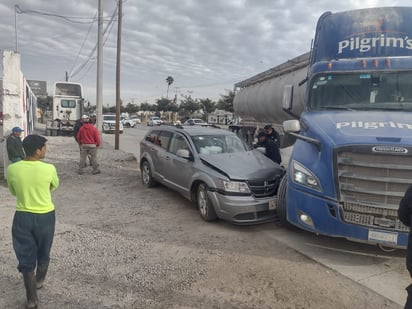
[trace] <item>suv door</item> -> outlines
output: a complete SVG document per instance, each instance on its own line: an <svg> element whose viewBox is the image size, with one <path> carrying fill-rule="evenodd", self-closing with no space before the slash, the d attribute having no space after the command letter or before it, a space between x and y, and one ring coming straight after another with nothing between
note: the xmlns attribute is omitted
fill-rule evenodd
<svg viewBox="0 0 412 309"><path fill-rule="evenodd" d="M164 174L166 170L167 172L169 157L167 151L169 144L170 141L173 133L169 131L160 131L160 133L158 134L154 144L157 159L157 163L156 169L159 174L159 176L164 182Z"/></svg>
<svg viewBox="0 0 412 309"><path fill-rule="evenodd" d="M158 136L160 132L160 130L151 130L145 137L145 142L140 145L144 145L144 149L141 149L141 153L146 152L148 156L151 160L152 165L152 173L155 179L159 180L163 177L160 171L160 165L158 155L158 151L160 147L159 148L157 144L158 142Z"/></svg>
<svg viewBox="0 0 412 309"><path fill-rule="evenodd" d="M177 132L175 132L172 137L170 141L169 151L167 152L165 164L163 172L164 177L164 181L171 187L176 190L180 193L186 196L190 196L190 188L193 172L194 174L193 167L194 164L193 159L188 159L177 156L176 154L179 149L187 149L191 154L194 153L184 135Z"/></svg>

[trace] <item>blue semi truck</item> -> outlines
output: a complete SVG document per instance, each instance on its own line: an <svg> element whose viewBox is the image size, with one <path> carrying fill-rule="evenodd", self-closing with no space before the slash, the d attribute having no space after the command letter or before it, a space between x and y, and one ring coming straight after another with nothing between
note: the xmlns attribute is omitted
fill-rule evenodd
<svg viewBox="0 0 412 309"><path fill-rule="evenodd" d="M399 202L408 186L412 183L412 7L383 7L334 13L326 12L319 18L311 51L237 84L234 105L235 112L243 119L244 124L234 129L246 135L268 122L273 124L284 133L283 146L293 145L286 167L287 172L278 189L277 211L281 221L318 234L347 238L351 240L393 247L406 247L409 229L396 218Z"/></svg>

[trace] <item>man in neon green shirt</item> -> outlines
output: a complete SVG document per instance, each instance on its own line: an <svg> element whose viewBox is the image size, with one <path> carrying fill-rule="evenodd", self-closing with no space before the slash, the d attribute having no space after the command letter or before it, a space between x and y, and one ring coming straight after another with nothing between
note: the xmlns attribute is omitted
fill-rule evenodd
<svg viewBox="0 0 412 309"><path fill-rule="evenodd" d="M7 181L9 190L17 199L17 204L12 227L12 234L13 246L18 262L18 270L23 274L24 284L26 289L27 303L27 308L37 308L39 302L36 288L41 288L46 275L50 259L50 252L54 236L55 224L55 216L54 205L51 198L51 191L55 190L59 184L59 180L54 165L40 161L45 158L47 139L39 135L32 134L26 137L23 141L23 145L26 155L25 159L10 165L7 170ZM36 266L37 270L35 275Z"/></svg>

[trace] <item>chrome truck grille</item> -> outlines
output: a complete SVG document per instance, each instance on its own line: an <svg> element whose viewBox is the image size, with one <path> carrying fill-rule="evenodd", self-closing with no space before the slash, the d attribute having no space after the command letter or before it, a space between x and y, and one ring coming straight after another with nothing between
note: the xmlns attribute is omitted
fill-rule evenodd
<svg viewBox="0 0 412 309"><path fill-rule="evenodd" d="M403 152L396 151L400 147L382 147L383 151L377 152L375 146L363 146L358 148L354 147L346 147L336 151L337 174L339 199L342 205L341 212L343 220L347 222L368 227L385 228L390 230L409 231L409 228L402 224L397 218L397 211L400 201L409 185L412 184L412 149L402 148Z"/></svg>

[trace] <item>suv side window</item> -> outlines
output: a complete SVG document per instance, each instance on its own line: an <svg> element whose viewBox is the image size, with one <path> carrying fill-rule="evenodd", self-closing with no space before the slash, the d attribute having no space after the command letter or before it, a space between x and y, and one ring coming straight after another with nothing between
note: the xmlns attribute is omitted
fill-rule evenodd
<svg viewBox="0 0 412 309"><path fill-rule="evenodd" d="M157 138L158 135L160 131L158 130L154 130L150 132L146 135L145 140L152 143L156 144Z"/></svg>
<svg viewBox="0 0 412 309"><path fill-rule="evenodd" d="M157 139L155 143L163 148L167 150L168 148L169 142L172 136L172 132L166 131L161 131L157 138Z"/></svg>
<svg viewBox="0 0 412 309"><path fill-rule="evenodd" d="M176 154L177 150L180 149L185 149L190 150L189 146L185 138L181 134L175 133L170 143L169 151L174 154Z"/></svg>

